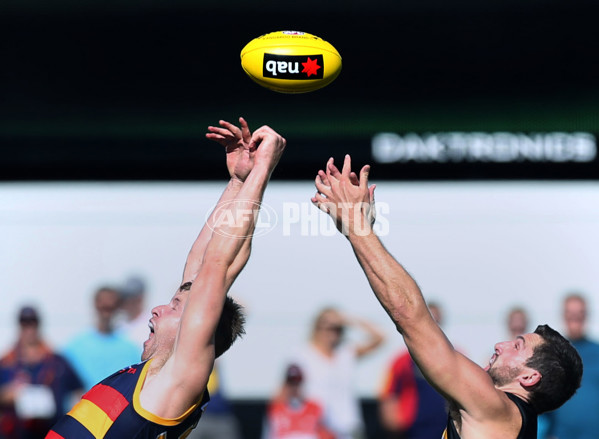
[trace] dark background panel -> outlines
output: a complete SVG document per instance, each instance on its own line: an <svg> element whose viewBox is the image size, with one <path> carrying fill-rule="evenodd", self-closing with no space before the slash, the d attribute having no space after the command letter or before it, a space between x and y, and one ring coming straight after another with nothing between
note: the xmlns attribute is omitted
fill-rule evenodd
<svg viewBox="0 0 599 439"><path fill-rule="evenodd" d="M254 127L268 123L287 137L290 148L281 165L281 178L308 179L329 155L343 154L343 143L364 143L349 152L367 151L370 137L378 131L417 132L450 130L515 131L597 131L599 66L595 54L599 3L588 1L555 1L421 2L271 2L140 2L132 0L114 3L58 1L9 1L0 4L0 173L2 179L131 179L152 180L221 178L221 156L203 138L206 127L221 118L232 120L243 114ZM344 58L342 74L327 88L303 95L286 95L263 89L251 81L240 68L239 53L245 44L260 34L283 29L303 30L320 36L334 44ZM417 179L446 178L596 178L596 164L586 168L546 166L423 166L381 167L380 177Z"/></svg>

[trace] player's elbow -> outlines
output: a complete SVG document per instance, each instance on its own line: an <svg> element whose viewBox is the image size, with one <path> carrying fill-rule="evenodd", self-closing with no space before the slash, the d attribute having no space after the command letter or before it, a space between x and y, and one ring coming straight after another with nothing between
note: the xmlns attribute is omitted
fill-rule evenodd
<svg viewBox="0 0 599 439"><path fill-rule="evenodd" d="M422 320L427 314L426 304L419 294L414 294L405 291L403 287L399 286L392 286L387 291L387 304L386 308L389 315L396 325L399 331L403 333L406 328L419 325Z"/></svg>

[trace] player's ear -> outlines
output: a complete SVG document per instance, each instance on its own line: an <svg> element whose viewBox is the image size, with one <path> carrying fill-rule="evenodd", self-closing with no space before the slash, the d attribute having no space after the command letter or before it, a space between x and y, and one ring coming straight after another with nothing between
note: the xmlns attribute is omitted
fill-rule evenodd
<svg viewBox="0 0 599 439"><path fill-rule="evenodd" d="M518 380L523 387L530 387L536 385L540 381L542 377L541 373L536 370L529 368L525 368L522 374L518 377Z"/></svg>

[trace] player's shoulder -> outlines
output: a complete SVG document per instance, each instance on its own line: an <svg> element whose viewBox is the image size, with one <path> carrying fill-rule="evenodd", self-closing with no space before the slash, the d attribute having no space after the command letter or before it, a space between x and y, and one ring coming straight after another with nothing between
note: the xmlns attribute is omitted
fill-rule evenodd
<svg viewBox="0 0 599 439"><path fill-rule="evenodd" d="M471 410L459 410L461 433L463 439L484 437L489 439L511 437L519 437L523 424L523 418L519 408L515 402L510 399L506 393L502 391L498 391L497 395L499 403L484 407L484 409L475 411Z"/></svg>
<svg viewBox="0 0 599 439"><path fill-rule="evenodd" d="M502 422L515 422L521 420L520 411L517 404L513 400L508 393L493 386L491 389L481 389L477 404L468 407L466 411L476 419L483 423L499 421Z"/></svg>

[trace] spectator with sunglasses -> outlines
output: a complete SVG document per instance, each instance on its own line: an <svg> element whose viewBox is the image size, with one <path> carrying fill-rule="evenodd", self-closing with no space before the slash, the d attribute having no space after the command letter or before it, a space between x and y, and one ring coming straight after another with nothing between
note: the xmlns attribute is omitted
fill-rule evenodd
<svg viewBox="0 0 599 439"><path fill-rule="evenodd" d="M304 373L304 388L306 397L317 402L324 409L325 426L335 434L335 439L355 439L364 437L364 428L358 400L354 392L354 371L357 361L375 350L384 340L382 332L365 319L349 318L333 307L328 307L321 310L315 318L309 343L298 352L293 360ZM357 344L344 342L344 334L348 326L363 331L367 337L364 342Z"/></svg>

